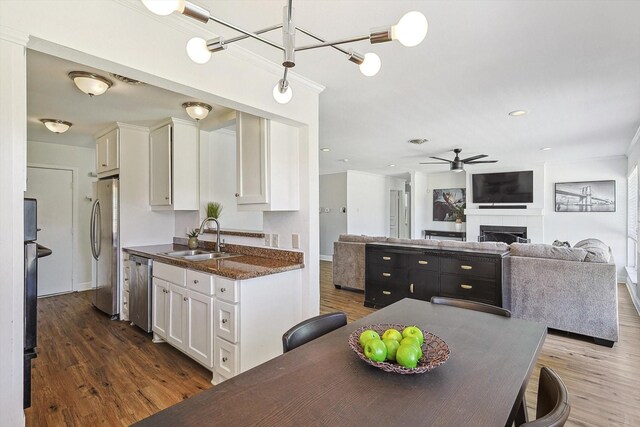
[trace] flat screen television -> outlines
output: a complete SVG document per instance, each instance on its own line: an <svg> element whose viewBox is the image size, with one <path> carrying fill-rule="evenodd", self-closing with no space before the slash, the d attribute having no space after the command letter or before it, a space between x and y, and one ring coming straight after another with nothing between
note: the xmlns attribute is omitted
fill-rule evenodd
<svg viewBox="0 0 640 427"><path fill-rule="evenodd" d="M533 203L533 171L516 171L516 172L473 174L472 177L473 203Z"/></svg>

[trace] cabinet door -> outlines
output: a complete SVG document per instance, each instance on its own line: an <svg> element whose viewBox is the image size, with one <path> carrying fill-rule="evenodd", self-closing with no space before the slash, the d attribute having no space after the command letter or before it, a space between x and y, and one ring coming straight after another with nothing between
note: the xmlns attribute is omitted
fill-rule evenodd
<svg viewBox="0 0 640 427"><path fill-rule="evenodd" d="M185 345L184 345L186 333L187 305L187 290L179 286L170 283L169 289L168 298L167 341L176 347L184 349Z"/></svg>
<svg viewBox="0 0 640 427"><path fill-rule="evenodd" d="M115 129L96 140L96 172L99 174L118 169L119 163L118 129Z"/></svg>
<svg viewBox="0 0 640 427"><path fill-rule="evenodd" d="M208 367L212 367L213 353L213 330L212 326L213 314L213 298L193 291L189 290L187 304L188 304L187 315L187 331L186 350L189 355L203 364Z"/></svg>
<svg viewBox="0 0 640 427"><path fill-rule="evenodd" d="M167 125L150 132L150 206L168 206L172 204L172 159L171 155L172 147L172 125Z"/></svg>
<svg viewBox="0 0 640 427"><path fill-rule="evenodd" d="M413 267L409 274L409 290L408 297L426 301L430 301L431 297L440 295L440 276L439 271L428 270Z"/></svg>
<svg viewBox="0 0 640 427"><path fill-rule="evenodd" d="M166 328L167 326L167 314L168 288L169 287L168 283L163 280L157 278L153 278L152 285L153 286L152 293L152 331L166 340L167 334Z"/></svg>
<svg viewBox="0 0 640 427"><path fill-rule="evenodd" d="M268 149L268 120L245 113L238 113L236 122L237 174L237 204L269 203L269 196L267 183L268 171L267 153Z"/></svg>

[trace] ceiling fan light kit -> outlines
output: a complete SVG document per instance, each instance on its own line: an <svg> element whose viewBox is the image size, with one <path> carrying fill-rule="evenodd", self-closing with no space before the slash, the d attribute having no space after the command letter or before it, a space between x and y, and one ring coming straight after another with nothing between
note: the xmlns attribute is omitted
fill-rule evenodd
<svg viewBox="0 0 640 427"><path fill-rule="evenodd" d="M419 164L443 164L448 163L450 167L450 171L458 173L464 171L464 165L467 164L494 163L498 160L479 160L488 156L489 155L482 154L470 157L464 159L460 159L459 156L462 150L459 148L455 148L457 149L452 150L455 154L454 160L450 160L438 157L431 156L430 158L435 159L440 161L436 162L422 162Z"/></svg>
<svg viewBox="0 0 640 427"><path fill-rule="evenodd" d="M73 71L68 74L69 78L73 80L77 88L91 97L102 94L108 90L114 83L110 80L97 74L83 71Z"/></svg>
<svg viewBox="0 0 640 427"><path fill-rule="evenodd" d="M152 12L163 16L178 12L204 23L212 21L243 34L229 39L219 37L206 41L201 38L192 38L187 44L187 53L190 59L200 65L208 62L212 54L226 49L229 44L251 37L283 52L284 77L277 83L273 90L273 96L276 101L283 104L288 103L292 98L293 92L287 81L287 70L295 66L295 56L296 52L325 47L331 47L346 55L348 60L358 65L361 72L366 76L375 76L381 68L381 61L378 55L371 53L364 54L343 48L340 45L366 40L373 44L396 40L406 47L416 46L424 40L428 30L428 21L421 12L413 11L405 14L396 25L370 30L369 34L331 41L329 41L295 25L293 0L288 0L288 5L283 7L283 22L257 31L248 31L211 15L209 11L186 0L141 0L145 7ZM282 45L261 37L261 34L278 29L282 29ZM318 43L295 47L296 32L302 33L316 40Z"/></svg>

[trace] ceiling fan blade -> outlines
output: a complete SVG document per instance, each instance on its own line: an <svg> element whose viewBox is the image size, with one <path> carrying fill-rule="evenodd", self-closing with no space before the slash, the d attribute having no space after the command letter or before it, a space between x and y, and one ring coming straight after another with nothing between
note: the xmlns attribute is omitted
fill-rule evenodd
<svg viewBox="0 0 640 427"><path fill-rule="evenodd" d="M489 163L495 163L499 161L497 160L480 160L482 161L478 161L466 162L466 164L472 164Z"/></svg>
<svg viewBox="0 0 640 427"><path fill-rule="evenodd" d="M475 160L486 157L488 157L488 155L482 154L474 156L464 159L460 160L464 163Z"/></svg>
<svg viewBox="0 0 640 427"><path fill-rule="evenodd" d="M448 161L446 163L442 162L420 162L420 164L435 164L442 165L447 163L451 163Z"/></svg>
<svg viewBox="0 0 640 427"><path fill-rule="evenodd" d="M430 158L439 160L444 161L450 163L451 163L451 160L446 159L432 156L430 156Z"/></svg>

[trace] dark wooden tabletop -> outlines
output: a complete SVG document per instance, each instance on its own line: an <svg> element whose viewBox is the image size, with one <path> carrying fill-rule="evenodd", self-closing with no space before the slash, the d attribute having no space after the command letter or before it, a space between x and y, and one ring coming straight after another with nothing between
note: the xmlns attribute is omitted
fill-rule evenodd
<svg viewBox="0 0 640 427"><path fill-rule="evenodd" d="M508 424L513 418L546 336L546 328L540 324L410 299L405 299L263 364L139 422L136 426L194 426L217 425L242 426L249 425L278 426L422 425L427 426L503 426ZM360 326L377 323L414 324L442 338L450 347L451 355L446 363L425 374L405 375L384 372L361 361L348 345L348 335Z"/></svg>

